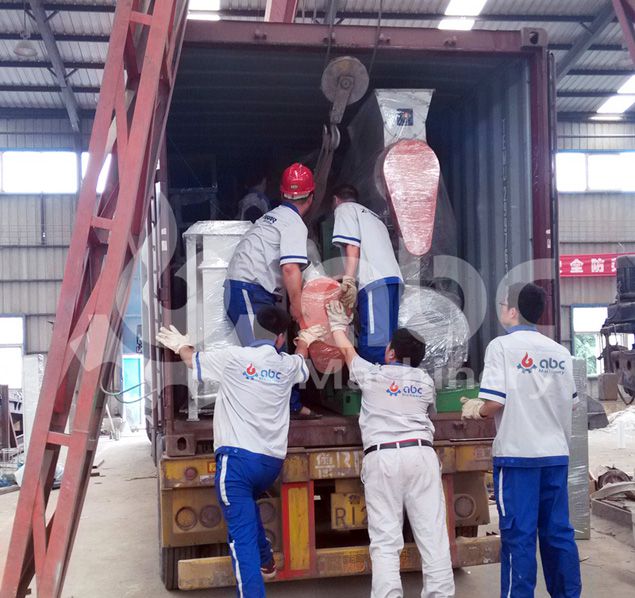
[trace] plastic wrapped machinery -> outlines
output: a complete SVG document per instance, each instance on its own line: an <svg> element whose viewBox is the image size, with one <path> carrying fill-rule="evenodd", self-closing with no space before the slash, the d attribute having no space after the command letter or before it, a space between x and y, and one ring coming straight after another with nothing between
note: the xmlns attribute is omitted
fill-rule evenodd
<svg viewBox="0 0 635 598"><path fill-rule="evenodd" d="M348 128L350 147L344 158L338 182L355 184L360 194L360 202L374 211L393 229L401 235L400 246L395 248L399 253L400 264L413 274L404 274L413 281L432 277L431 259L435 255L457 255L456 225L453 211L442 180L439 176L438 161L426 144L426 120L433 90L375 90L360 109ZM411 205L416 194L419 198L415 206ZM408 214L418 214L414 220L408 218Z"/></svg>
<svg viewBox="0 0 635 598"><path fill-rule="evenodd" d="M467 360L469 333L469 327L466 317L452 299L432 289L406 284L401 301L399 316L399 326L407 328L422 337L426 344L426 354L421 365L432 377L435 372L445 369L457 369Z"/></svg>
<svg viewBox="0 0 635 598"><path fill-rule="evenodd" d="M184 234L186 253L187 304L187 327L188 333L197 350L206 350L239 344L232 324L226 316L224 305L224 283L229 262L239 241L251 226L251 222L235 221L200 221L191 226ZM192 380L190 387L190 399L188 405L188 419L197 420L199 409L214 403L218 385L207 381L200 384Z"/></svg>
<svg viewBox="0 0 635 598"><path fill-rule="evenodd" d="M590 539L590 515L588 437L588 424L586 390L587 373L585 359L573 359L573 372L578 396L580 400L577 407L573 412L570 448L569 473L568 479L570 519L575 531L575 539Z"/></svg>

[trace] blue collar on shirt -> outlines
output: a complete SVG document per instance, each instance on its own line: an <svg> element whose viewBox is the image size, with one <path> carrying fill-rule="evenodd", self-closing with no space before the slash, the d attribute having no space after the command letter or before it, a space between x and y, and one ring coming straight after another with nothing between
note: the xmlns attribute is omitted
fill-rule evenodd
<svg viewBox="0 0 635 598"><path fill-rule="evenodd" d="M284 201L279 205L287 207L291 209L298 214L299 214L299 211L297 207L292 203L288 201Z"/></svg>
<svg viewBox="0 0 635 598"><path fill-rule="evenodd" d="M401 362L396 361L385 365L393 365L405 367L410 367L405 364Z"/></svg>
<svg viewBox="0 0 635 598"><path fill-rule="evenodd" d="M264 346L270 346L274 348L275 350L275 345L274 341L263 339L261 340L256 340L248 346L254 348Z"/></svg>
<svg viewBox="0 0 635 598"><path fill-rule="evenodd" d="M511 327L505 331L509 334L510 334L517 331L532 331L536 332L537 330L536 326L534 325L519 325Z"/></svg>

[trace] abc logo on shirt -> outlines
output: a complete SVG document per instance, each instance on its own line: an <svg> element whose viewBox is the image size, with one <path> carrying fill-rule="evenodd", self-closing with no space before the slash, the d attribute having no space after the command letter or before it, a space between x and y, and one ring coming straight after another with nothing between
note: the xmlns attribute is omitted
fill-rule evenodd
<svg viewBox="0 0 635 598"><path fill-rule="evenodd" d="M267 383L276 383L281 381L282 373L272 369L266 369L258 370L250 363L243 372L245 379L250 381L254 380Z"/></svg>
<svg viewBox="0 0 635 598"><path fill-rule="evenodd" d="M521 361L517 366L517 369L521 370L522 373L532 373L536 368L541 373L564 374L565 370L565 361L552 358L546 358L540 359L537 366L533 358L532 359L527 352Z"/></svg>
<svg viewBox="0 0 635 598"><path fill-rule="evenodd" d="M423 396L423 388L415 385L405 385L401 387L393 381L391 385L386 389L386 393L391 396L396 397L403 393L403 397L412 397L417 398Z"/></svg>

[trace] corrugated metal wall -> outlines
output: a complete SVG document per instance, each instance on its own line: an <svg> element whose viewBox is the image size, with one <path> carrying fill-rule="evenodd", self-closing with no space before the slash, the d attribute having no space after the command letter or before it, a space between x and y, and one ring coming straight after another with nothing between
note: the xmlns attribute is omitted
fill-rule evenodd
<svg viewBox="0 0 635 598"><path fill-rule="evenodd" d="M25 351L29 353L48 352L56 306L75 215L76 196L65 194L43 195L23 194L0 194L0 314L24 315L26 328ZM49 150L73 150L74 139L68 120L58 119L36 119L32 120L0 118L0 150L22 149ZM83 126L85 132L83 143L85 147L91 123L85 122Z"/></svg>
<svg viewBox="0 0 635 598"><path fill-rule="evenodd" d="M635 193L562 193L559 197L559 214L560 254L616 253L635 252ZM565 122L558 125L558 146L560 150L604 151L635 151L635 123L575 123ZM583 278L561 278L562 336L564 343L570 343L570 305L606 305L614 300L616 291L615 278L611 277Z"/></svg>
<svg viewBox="0 0 635 598"><path fill-rule="evenodd" d="M31 353L48 351L54 315L74 219L76 200L74 195L10 195L0 194L0 314L24 315L26 319L25 351Z"/></svg>
<svg viewBox="0 0 635 598"><path fill-rule="evenodd" d="M600 243L623 242L635 241L635 193L591 193L581 194L561 193L559 199L559 209L560 223L559 230L561 243L595 242Z"/></svg>
<svg viewBox="0 0 635 598"><path fill-rule="evenodd" d="M515 66L506 70L487 83L479 86L474 96L465 101L459 114L451 117L447 130L451 131L451 172L446 181L450 195L453 199L459 234L459 255L477 269L486 288L487 316L481 328L470 344L470 357L473 365L479 369L483 359L483 350L490 340L501 333L496 311L496 292L505 275L514 267L529 260L531 255L532 217L531 188L531 152L529 124L529 77L525 63L520 61ZM477 288L463 288L467 297L478 297ZM465 307L466 311L476 308L468 300Z"/></svg>
<svg viewBox="0 0 635 598"><path fill-rule="evenodd" d="M558 149L563 150L604 151L626 151L635 149L635 123L595 122L560 122L558 126Z"/></svg>
<svg viewBox="0 0 635 598"><path fill-rule="evenodd" d="M34 119L0 118L0 150L14 149L19 150L29 149L54 150L68 150L73 151L75 147L75 138L68 119L56 119L40 118ZM81 124L82 134L82 147L87 148L91 129L91 121L84 119Z"/></svg>

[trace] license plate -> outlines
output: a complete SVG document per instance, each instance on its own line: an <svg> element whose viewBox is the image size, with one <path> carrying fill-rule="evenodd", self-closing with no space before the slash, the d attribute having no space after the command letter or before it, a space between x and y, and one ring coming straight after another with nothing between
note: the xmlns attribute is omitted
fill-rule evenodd
<svg viewBox="0 0 635 598"><path fill-rule="evenodd" d="M354 494L331 494L331 525L333 530L340 530L365 529L367 526L367 517L365 499L363 494Z"/></svg>

